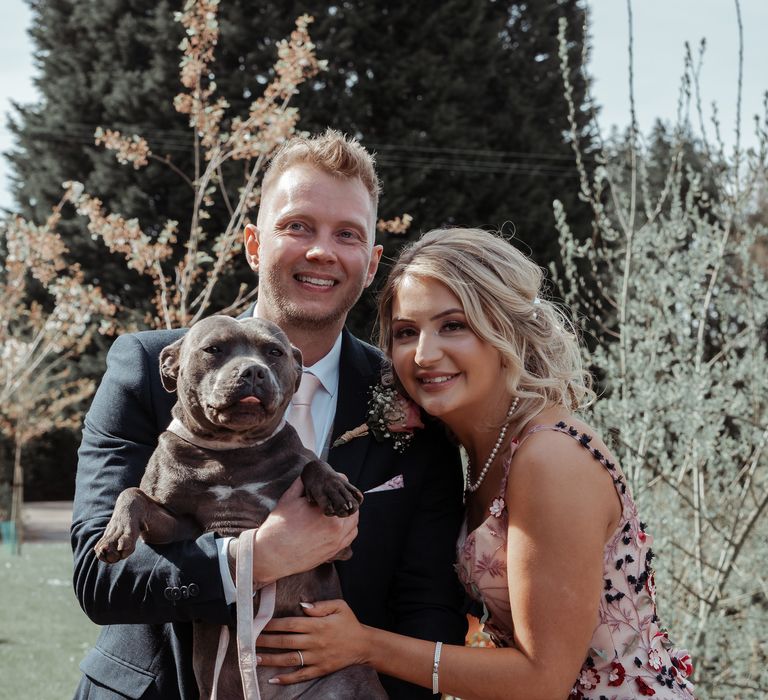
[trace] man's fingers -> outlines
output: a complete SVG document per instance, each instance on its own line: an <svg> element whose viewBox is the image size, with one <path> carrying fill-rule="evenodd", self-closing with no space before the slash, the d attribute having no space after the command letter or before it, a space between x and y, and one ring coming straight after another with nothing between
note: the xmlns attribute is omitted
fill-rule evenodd
<svg viewBox="0 0 768 700"><path fill-rule="evenodd" d="M304 490L304 486L302 481L300 477L298 477L281 496L280 500L285 500L291 498L298 498L303 494Z"/></svg>

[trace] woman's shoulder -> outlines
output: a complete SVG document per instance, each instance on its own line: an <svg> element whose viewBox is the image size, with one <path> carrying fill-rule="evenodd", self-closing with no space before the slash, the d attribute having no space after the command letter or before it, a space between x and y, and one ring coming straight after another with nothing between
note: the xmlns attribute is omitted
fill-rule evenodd
<svg viewBox="0 0 768 700"><path fill-rule="evenodd" d="M519 440L519 445L513 454L510 463L508 490L525 492L527 498L546 498L553 493L568 499L604 504L612 516L617 515L616 480L623 480L623 474L612 453L601 438L588 423L564 410L547 409L535 417L522 431Z"/></svg>

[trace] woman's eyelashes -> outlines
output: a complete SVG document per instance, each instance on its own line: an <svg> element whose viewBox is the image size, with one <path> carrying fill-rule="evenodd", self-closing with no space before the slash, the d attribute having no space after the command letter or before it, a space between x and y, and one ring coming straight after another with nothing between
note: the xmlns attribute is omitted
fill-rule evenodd
<svg viewBox="0 0 768 700"><path fill-rule="evenodd" d="M456 319L442 321L434 332L447 335L456 333L467 329L468 327L465 321ZM416 326L406 325L401 326L395 326L393 330L393 338L396 340L406 340L416 337L423 331ZM428 328L425 332L430 332Z"/></svg>
<svg viewBox="0 0 768 700"><path fill-rule="evenodd" d="M449 333L464 330L467 328L467 324L465 322L458 320L450 320L443 323L442 330Z"/></svg>
<svg viewBox="0 0 768 700"><path fill-rule="evenodd" d="M403 340L414 337L418 335L418 331L414 327L408 326L401 326L393 328L393 338L396 340Z"/></svg>

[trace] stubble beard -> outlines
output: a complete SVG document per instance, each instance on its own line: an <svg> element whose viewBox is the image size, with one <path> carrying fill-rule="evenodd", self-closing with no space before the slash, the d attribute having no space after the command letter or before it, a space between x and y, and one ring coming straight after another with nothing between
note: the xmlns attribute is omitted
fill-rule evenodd
<svg viewBox="0 0 768 700"><path fill-rule="evenodd" d="M259 296L267 302L266 306L269 310L271 320L283 329L294 328L306 331L315 331L328 330L329 326L339 324L343 325L349 312L360 297L364 288L364 284L361 280L358 290L352 290L333 308L320 311L314 311L297 303L285 289L277 271L271 270L261 276Z"/></svg>

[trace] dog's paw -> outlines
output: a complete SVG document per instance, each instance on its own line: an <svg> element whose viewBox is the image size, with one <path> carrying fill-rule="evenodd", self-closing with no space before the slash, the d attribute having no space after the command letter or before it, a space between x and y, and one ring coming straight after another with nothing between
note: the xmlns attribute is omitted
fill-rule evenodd
<svg viewBox="0 0 768 700"><path fill-rule="evenodd" d="M131 526L131 524L117 523L113 518L108 525L103 536L94 546L94 550L99 560L109 564L113 564L128 557L135 549L137 539L139 535L139 531Z"/></svg>
<svg viewBox="0 0 768 700"><path fill-rule="evenodd" d="M356 512L363 500L363 494L348 482L343 476L335 475L306 488L306 494L310 501L316 503L323 511L325 515L330 516L346 517Z"/></svg>

